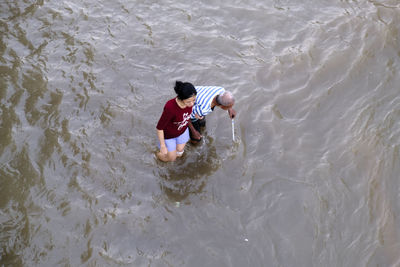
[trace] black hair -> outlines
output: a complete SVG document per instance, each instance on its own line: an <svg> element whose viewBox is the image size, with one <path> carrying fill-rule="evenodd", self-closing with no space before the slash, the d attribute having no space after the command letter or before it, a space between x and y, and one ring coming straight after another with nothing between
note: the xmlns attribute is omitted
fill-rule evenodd
<svg viewBox="0 0 400 267"><path fill-rule="evenodd" d="M176 93L179 100L184 100L189 98L197 94L197 92L195 88L191 83L187 82L176 81L176 83L174 89Z"/></svg>

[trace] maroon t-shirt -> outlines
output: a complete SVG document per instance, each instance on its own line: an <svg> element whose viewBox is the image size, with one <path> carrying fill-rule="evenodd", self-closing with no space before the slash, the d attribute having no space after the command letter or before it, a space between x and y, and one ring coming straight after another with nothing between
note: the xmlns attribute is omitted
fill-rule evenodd
<svg viewBox="0 0 400 267"><path fill-rule="evenodd" d="M175 99L170 100L165 104L163 112L160 118L156 127L159 130L164 130L164 138L167 139L174 138L179 136L185 131L188 126L188 122L190 118L190 115L192 111L192 107L187 107L183 109L179 107Z"/></svg>

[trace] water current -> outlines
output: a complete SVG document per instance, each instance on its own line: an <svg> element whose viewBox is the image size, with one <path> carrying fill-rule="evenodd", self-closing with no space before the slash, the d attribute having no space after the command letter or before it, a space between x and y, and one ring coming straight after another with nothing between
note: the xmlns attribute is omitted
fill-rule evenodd
<svg viewBox="0 0 400 267"><path fill-rule="evenodd" d="M235 266L400 266L400 3L396 0L315 0L307 1L265 0L220 1L110 0L0 0L0 266ZM173 164L156 161L157 140L155 127L166 101L174 96L173 85L177 79L195 84L222 86L233 93L236 99L235 138L232 142L231 123L225 111L218 109L208 116L204 141L196 146L188 145L183 157Z"/></svg>

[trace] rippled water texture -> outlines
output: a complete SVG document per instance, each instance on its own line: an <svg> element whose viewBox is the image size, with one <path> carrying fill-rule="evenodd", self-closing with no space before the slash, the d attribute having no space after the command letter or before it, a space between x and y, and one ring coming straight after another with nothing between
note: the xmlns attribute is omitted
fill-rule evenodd
<svg viewBox="0 0 400 267"><path fill-rule="evenodd" d="M400 3L394 0L370 1L323 0L307 1L168 1L110 1L0 0L0 266L192 266L400 266L400 202L399 195L400 151L400 32ZM177 79L200 85L220 85L233 92L236 98L235 143L231 138L231 124L226 113L218 109L209 116L204 142L197 146L188 146L183 158L172 164L159 163L153 154L157 151L155 127L165 102L174 96L173 85Z"/></svg>

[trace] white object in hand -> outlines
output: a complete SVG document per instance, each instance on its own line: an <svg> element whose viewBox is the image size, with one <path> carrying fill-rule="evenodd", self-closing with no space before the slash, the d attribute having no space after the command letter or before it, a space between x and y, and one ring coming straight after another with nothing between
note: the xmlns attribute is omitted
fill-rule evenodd
<svg viewBox="0 0 400 267"><path fill-rule="evenodd" d="M233 142L235 139L234 126L234 119L232 119L232 138Z"/></svg>

